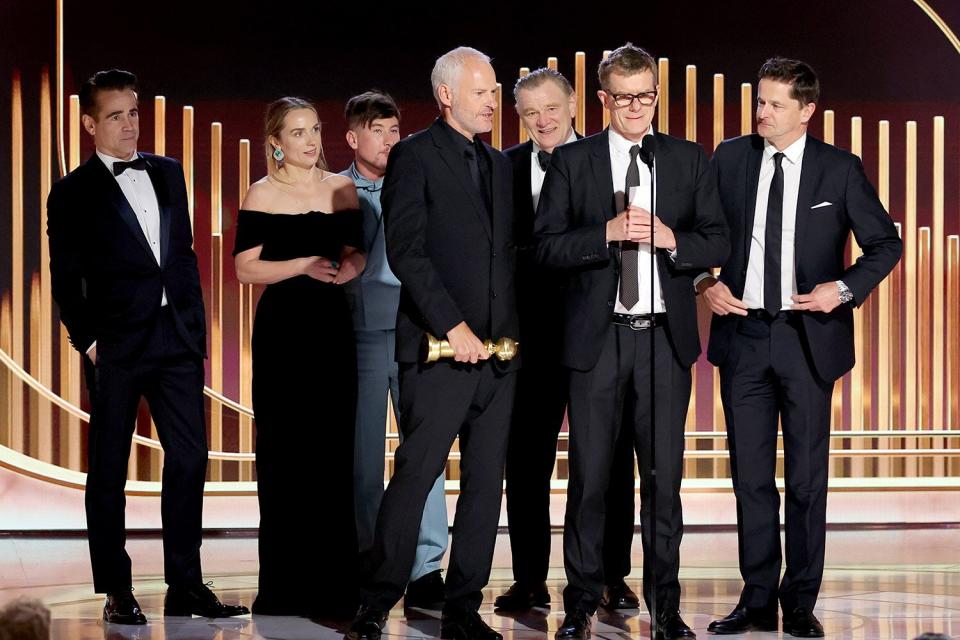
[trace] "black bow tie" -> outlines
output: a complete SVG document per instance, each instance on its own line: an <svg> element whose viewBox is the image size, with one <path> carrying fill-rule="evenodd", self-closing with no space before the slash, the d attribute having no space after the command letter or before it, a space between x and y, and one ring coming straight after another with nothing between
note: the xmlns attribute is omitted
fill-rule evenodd
<svg viewBox="0 0 960 640"><path fill-rule="evenodd" d="M550 164L551 154L541 149L537 153L537 159L541 169L545 172Z"/></svg>
<svg viewBox="0 0 960 640"><path fill-rule="evenodd" d="M141 170L146 171L148 164L145 158L139 156L131 161L122 161L114 162L113 169L114 176L118 176L127 169Z"/></svg>

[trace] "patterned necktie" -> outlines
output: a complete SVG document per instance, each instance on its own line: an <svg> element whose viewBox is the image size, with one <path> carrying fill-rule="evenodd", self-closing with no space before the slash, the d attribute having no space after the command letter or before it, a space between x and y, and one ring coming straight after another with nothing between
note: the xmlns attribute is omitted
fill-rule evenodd
<svg viewBox="0 0 960 640"><path fill-rule="evenodd" d="M638 247L637 242L621 241L621 263L619 297L621 304L628 310L635 306L639 300ZM640 145L635 145L630 148L630 163L627 170L625 188L625 203L629 206L630 187L640 187L640 176L637 158L641 148Z"/></svg>
<svg viewBox="0 0 960 640"><path fill-rule="evenodd" d="M782 307L781 274L782 223L783 211L784 177L782 166L783 153L779 152L773 155L775 169L768 194L764 250L764 309L771 315L776 315Z"/></svg>

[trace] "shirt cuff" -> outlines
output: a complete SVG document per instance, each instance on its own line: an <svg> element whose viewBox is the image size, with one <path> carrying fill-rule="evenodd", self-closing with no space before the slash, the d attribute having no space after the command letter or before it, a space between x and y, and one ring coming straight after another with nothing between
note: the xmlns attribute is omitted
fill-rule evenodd
<svg viewBox="0 0 960 640"><path fill-rule="evenodd" d="M676 262L678 254L678 250L679 249L675 248L668 253L668 255L671 260L671 261Z"/></svg>
<svg viewBox="0 0 960 640"><path fill-rule="evenodd" d="M95 339L88 348L84 354L89 355L92 350L96 347L97 343Z"/></svg>

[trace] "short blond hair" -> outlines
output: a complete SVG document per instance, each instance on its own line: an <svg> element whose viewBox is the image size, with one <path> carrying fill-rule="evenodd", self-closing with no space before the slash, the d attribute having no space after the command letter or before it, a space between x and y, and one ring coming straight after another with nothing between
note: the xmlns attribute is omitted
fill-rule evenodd
<svg viewBox="0 0 960 640"><path fill-rule="evenodd" d="M443 108L439 98L439 87L444 84L450 87L455 87L459 81L461 72L466 63L472 60L490 64L490 57L476 49L465 46L460 46L444 54L437 59L431 73L431 83L434 96L439 108Z"/></svg>

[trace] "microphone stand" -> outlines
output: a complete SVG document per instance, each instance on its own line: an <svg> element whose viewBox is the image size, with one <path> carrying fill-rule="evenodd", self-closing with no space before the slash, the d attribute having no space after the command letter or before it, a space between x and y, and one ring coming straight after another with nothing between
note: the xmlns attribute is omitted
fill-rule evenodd
<svg viewBox="0 0 960 640"><path fill-rule="evenodd" d="M656 440L655 381L656 374L655 351L655 327L651 327L649 334L650 338L650 444L649 461L650 531L652 559L644 558L645 563L650 562L649 576L652 583L652 594L650 610L651 620L651 640L656 638L658 616L657 549L657 497ZM656 255L655 232L656 190L656 178L654 166L654 153L651 148L648 153L642 153L641 158L651 172L651 203L650 272L651 276L650 291L650 314L655 317L656 285Z"/></svg>

